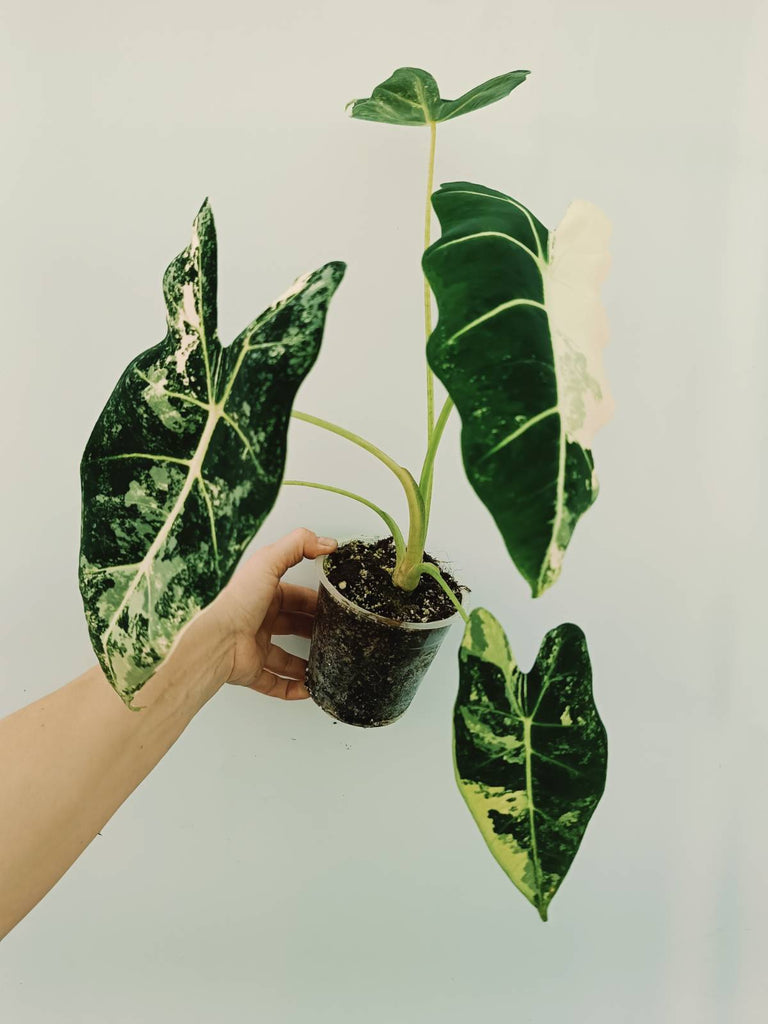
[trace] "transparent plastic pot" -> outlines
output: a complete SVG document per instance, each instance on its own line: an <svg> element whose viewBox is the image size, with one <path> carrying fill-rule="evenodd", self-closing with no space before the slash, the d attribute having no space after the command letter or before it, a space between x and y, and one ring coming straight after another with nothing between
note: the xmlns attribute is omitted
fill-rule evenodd
<svg viewBox="0 0 768 1024"><path fill-rule="evenodd" d="M363 609L340 593L328 580L325 569L325 555L315 559L319 569L318 604L311 640L306 679L307 688L316 704L340 722L361 727L387 726L400 718L407 709L449 629L460 617L458 612L441 620L420 623L400 622Z"/></svg>

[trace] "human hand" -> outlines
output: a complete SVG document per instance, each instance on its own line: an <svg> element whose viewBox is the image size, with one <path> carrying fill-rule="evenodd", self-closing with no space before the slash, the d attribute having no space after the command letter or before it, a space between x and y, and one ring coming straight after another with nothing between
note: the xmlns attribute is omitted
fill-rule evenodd
<svg viewBox="0 0 768 1024"><path fill-rule="evenodd" d="M271 640L275 636L294 635L308 638L311 634L317 599L316 592L309 588L281 582L288 568L298 564L304 559L332 552L337 546L336 540L318 537L310 530L300 528L255 552L237 571L204 613L214 623L224 645L221 660L223 681L246 687L287 700L303 699L310 696L304 684L306 661L285 651Z"/></svg>

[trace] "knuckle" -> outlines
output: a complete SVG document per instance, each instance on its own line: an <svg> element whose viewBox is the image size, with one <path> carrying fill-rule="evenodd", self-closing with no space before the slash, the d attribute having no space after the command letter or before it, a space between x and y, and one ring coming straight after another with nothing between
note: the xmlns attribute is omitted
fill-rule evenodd
<svg viewBox="0 0 768 1024"><path fill-rule="evenodd" d="M293 531L293 534L297 542L302 544L314 538L314 533L306 527L300 527Z"/></svg>

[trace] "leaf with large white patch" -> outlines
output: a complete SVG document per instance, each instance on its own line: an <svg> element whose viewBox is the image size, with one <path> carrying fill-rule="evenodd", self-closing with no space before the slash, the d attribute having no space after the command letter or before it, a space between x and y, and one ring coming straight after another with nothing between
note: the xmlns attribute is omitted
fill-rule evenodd
<svg viewBox="0 0 768 1024"><path fill-rule="evenodd" d="M179 632L220 592L275 501L283 474L288 423L295 392L317 358L329 302L344 274L345 264L334 261L300 278L226 348L218 341L216 305L216 240L213 216L206 200L195 219L191 244L168 266L162 281L168 314L166 339L137 356L121 375L90 436L81 462L82 516L79 580L92 645L106 676L127 705L168 654Z"/></svg>
<svg viewBox="0 0 768 1024"><path fill-rule="evenodd" d="M602 350L607 340L607 326L599 291L608 267L609 221L596 206L581 200L570 205L560 225L552 233L519 202L502 193L468 181L443 184L431 198L442 228L442 236L423 253L423 268L438 303L439 320L427 344L428 363L447 388L461 415L463 461L470 482L497 522L511 557L537 597L556 581L576 522L596 498L598 488L590 447L595 432L612 414L613 404L602 367Z"/></svg>
<svg viewBox="0 0 768 1024"><path fill-rule="evenodd" d="M575 856L591 816L604 790L607 758L607 737L593 700L590 663L584 633L574 624L562 624L546 634L531 672L524 674L517 666L502 627L487 609L472 610L459 652L460 684L454 711L454 762L458 786L493 856L518 889L546 921L548 907Z"/></svg>

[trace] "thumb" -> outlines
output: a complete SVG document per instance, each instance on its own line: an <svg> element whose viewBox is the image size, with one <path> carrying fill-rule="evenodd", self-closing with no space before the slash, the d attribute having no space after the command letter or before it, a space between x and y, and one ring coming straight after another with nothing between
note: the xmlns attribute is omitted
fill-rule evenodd
<svg viewBox="0 0 768 1024"><path fill-rule="evenodd" d="M299 564L303 558L314 558L322 554L328 554L338 546L335 539L324 537L319 537L312 531L305 528L298 528L262 549L261 554L265 565L274 572L278 579L286 572L288 568Z"/></svg>

